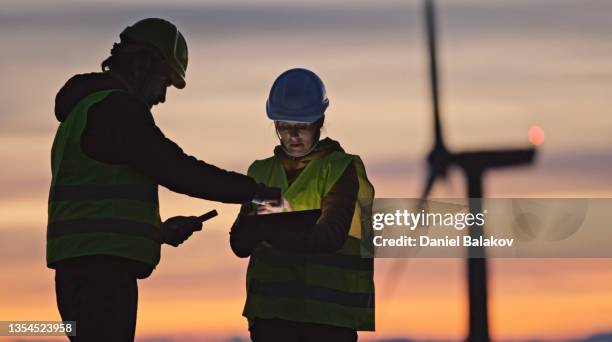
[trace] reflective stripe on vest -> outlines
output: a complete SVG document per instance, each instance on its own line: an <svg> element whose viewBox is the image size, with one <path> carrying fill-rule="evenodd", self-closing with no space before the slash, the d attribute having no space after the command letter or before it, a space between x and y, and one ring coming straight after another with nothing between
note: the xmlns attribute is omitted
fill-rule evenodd
<svg viewBox="0 0 612 342"><path fill-rule="evenodd" d="M115 90L105 90L92 93L77 104L68 117L58 128L52 148L52 182L49 196L47 238L47 262L49 266L58 260L87 255L110 255L123 257L143 262L154 266L158 263L160 254L160 244L156 240L161 222L159 211L157 184L145 176L126 166L106 164L90 158L81 150L81 136L87 122L88 111L93 106L104 99Z"/></svg>
<svg viewBox="0 0 612 342"><path fill-rule="evenodd" d="M352 162L356 169L359 182L358 198L349 235L343 247L335 253L302 254L285 252L273 248L266 243L261 243L252 253L247 274L247 299L243 313L251 322L256 318L274 318L331 325L360 330L374 330L374 304L373 259L361 255L370 255L362 243L361 236L370 232L371 205L374 194L374 189L366 177L365 170L360 158L340 152L334 152L319 159L313 160L309 163L292 184L288 186L285 172L280 162L276 157L254 162L249 169L248 174L257 180L271 186L280 187L294 210L320 209L322 200Z"/></svg>

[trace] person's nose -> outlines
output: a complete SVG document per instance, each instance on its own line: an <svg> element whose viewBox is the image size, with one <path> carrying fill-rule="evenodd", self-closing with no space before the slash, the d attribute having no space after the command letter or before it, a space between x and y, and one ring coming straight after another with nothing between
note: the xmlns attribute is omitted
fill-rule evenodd
<svg viewBox="0 0 612 342"><path fill-rule="evenodd" d="M299 129L297 128L292 128L289 133L290 133L290 137L293 138L299 138Z"/></svg>

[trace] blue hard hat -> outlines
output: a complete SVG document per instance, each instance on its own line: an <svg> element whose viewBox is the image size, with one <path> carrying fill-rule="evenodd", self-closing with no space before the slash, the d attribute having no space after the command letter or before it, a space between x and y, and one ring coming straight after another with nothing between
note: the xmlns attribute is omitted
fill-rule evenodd
<svg viewBox="0 0 612 342"><path fill-rule="evenodd" d="M273 120L312 123L323 117L325 111L329 104L324 84L316 74L309 70L301 68L297 68L284 71L275 81L271 89L266 105L267 116Z"/></svg>

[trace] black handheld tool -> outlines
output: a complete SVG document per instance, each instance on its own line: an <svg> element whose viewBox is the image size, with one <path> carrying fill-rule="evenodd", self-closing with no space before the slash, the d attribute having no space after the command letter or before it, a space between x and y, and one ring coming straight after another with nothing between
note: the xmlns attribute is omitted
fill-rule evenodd
<svg viewBox="0 0 612 342"><path fill-rule="evenodd" d="M198 216L198 219L202 222L204 222L217 216L218 216L218 212L214 209L200 216Z"/></svg>

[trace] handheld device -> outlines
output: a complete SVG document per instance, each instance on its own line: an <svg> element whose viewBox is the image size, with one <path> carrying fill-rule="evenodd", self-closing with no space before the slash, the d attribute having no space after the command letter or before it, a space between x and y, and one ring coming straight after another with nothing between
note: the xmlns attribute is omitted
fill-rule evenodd
<svg viewBox="0 0 612 342"><path fill-rule="evenodd" d="M198 219L202 222L204 222L217 216L218 216L218 212L214 209L200 216L198 216Z"/></svg>

